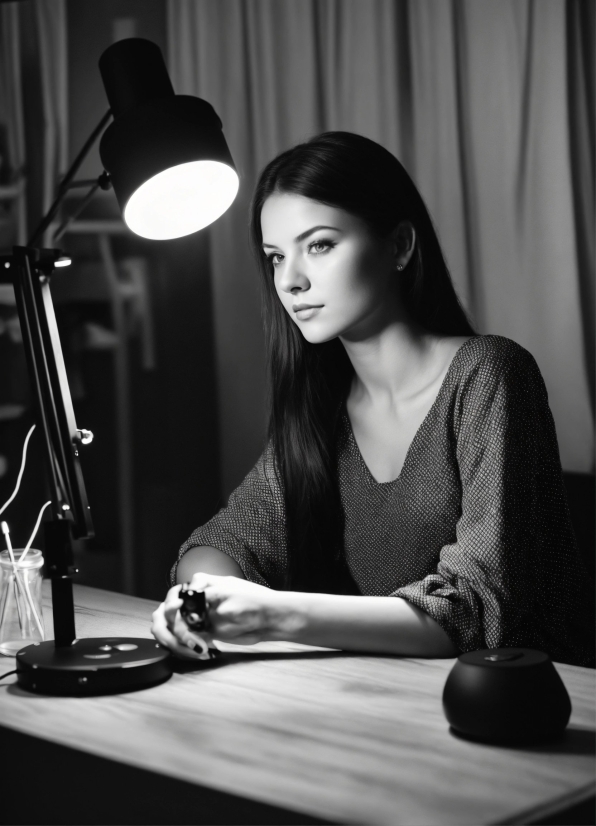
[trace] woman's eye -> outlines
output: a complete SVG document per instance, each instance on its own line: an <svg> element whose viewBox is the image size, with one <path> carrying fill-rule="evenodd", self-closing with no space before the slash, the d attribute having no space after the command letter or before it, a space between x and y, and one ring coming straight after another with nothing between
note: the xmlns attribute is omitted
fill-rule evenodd
<svg viewBox="0 0 596 826"><path fill-rule="evenodd" d="M311 243L308 248L309 252L318 255L322 254L326 252L330 249L336 245L330 240L321 239Z"/></svg>
<svg viewBox="0 0 596 826"><path fill-rule="evenodd" d="M320 239L309 244L307 249L309 254L320 255L327 252L336 245L332 240ZM284 255L280 253L271 253L267 255L268 262L274 267L278 266L283 263Z"/></svg>

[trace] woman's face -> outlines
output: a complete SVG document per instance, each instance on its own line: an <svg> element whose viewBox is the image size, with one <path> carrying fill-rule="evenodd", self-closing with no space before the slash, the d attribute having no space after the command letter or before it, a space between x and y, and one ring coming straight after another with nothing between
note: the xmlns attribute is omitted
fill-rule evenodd
<svg viewBox="0 0 596 826"><path fill-rule="evenodd" d="M308 341L312 343L321 343L339 336L347 340L361 340L377 333L394 317L398 292L395 245L392 238L379 240L362 220L338 208L320 203L296 194L274 193L264 202L261 215L263 248L273 266L276 291L286 311Z"/></svg>

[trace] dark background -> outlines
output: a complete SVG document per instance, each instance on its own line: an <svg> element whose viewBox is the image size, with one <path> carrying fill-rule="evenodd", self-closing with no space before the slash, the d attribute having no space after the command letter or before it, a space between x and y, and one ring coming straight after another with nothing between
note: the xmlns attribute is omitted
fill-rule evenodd
<svg viewBox="0 0 596 826"><path fill-rule="evenodd" d="M129 232L112 237L112 251L116 262L131 256L144 259L148 275L149 299L154 338L155 368L143 368L138 331L131 322L127 345L130 370L129 399L132 419L133 491L132 537L136 572L135 593L160 600L169 586L167 576L178 548L195 527L208 519L221 504L218 453L218 425L209 262L209 235L205 232L168 242L148 242ZM78 426L92 430L96 439L82 450L81 461L96 534L95 538L75 545L80 572L76 581L119 590L123 589L120 552L122 526L118 486L119 460L116 437L114 350L89 345L86 330L90 323L108 332L114 326L109 300L87 283L86 275L99 266L97 238L68 234L59 242L73 257L73 265L53 275L52 290ZM91 4L72 1L67 4L68 20L70 161L74 158L108 107L96 62L115 37L119 20L134 19L135 35L152 40L165 50L165 3L161 0L104 0ZM0 499L3 503L12 492L20 464L22 445L33 415L22 346L8 335L0 335L0 410L7 414L0 419L0 452L4 458L0 480ZM27 148L29 229L41 217L41 97L35 42L22 27L25 106ZM3 516L9 523L15 548L25 544L45 495L41 433L36 429L30 443L27 466L20 494ZM120 215L113 192L99 193L81 217L117 219ZM102 171L96 145L76 177L91 179ZM0 312L7 322L15 317L14 308L0 306ZM32 4L23 1L20 14L33 14ZM9 415L13 405L24 405L22 415ZM33 546L43 548L42 531ZM64 214L73 208L77 200L69 200Z"/></svg>

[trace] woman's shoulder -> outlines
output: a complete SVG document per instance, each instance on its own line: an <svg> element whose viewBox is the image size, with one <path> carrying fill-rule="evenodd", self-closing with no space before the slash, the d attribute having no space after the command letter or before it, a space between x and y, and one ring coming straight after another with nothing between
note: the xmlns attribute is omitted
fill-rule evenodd
<svg viewBox="0 0 596 826"><path fill-rule="evenodd" d="M460 351L468 361L489 360L515 360L533 358L530 352L517 342L504 336L492 334L470 336L460 348Z"/></svg>
<svg viewBox="0 0 596 826"><path fill-rule="evenodd" d="M520 344L504 336L490 334L472 336L460 347L454 359L454 365L461 380L471 376L476 376L500 380L503 376L519 377L529 372L540 375L540 371L532 354Z"/></svg>
<svg viewBox="0 0 596 826"><path fill-rule="evenodd" d="M513 340L500 335L479 335L470 338L461 346L452 364L451 387L452 398L460 408L470 405L475 408L479 405L483 407L502 403L542 408L548 405L548 396L543 378L535 359L529 351Z"/></svg>

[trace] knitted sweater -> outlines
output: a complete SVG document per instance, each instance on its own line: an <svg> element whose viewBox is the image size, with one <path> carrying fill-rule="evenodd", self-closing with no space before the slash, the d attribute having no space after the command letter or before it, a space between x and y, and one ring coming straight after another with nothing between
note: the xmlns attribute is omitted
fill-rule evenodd
<svg viewBox="0 0 596 826"><path fill-rule="evenodd" d="M400 476L389 482L377 483L362 458L343 404L336 433L338 480L344 516L344 561L355 585L344 592L404 598L427 613L441 626L460 651L507 646L533 647L546 651L556 661L592 666L594 659L588 578L577 551L565 496L555 430L543 379L534 358L517 343L499 336L474 336L463 344L454 357L435 400L409 447ZM191 535L179 551L179 558L191 547L208 545L219 549L233 558L250 581L281 589L287 558L283 492L270 445L239 487L231 495L227 506Z"/></svg>

